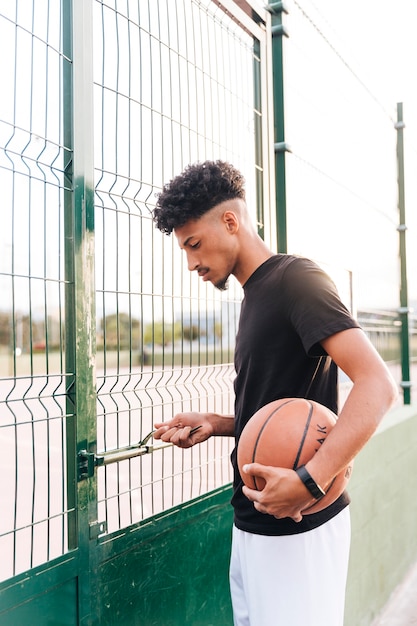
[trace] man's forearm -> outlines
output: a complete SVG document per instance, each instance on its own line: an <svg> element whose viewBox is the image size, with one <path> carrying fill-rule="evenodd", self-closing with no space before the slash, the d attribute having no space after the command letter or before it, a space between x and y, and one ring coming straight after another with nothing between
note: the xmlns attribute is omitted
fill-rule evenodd
<svg viewBox="0 0 417 626"><path fill-rule="evenodd" d="M212 436L235 436L235 421L233 415L221 415L213 413L208 416L208 421L211 423L213 430Z"/></svg>

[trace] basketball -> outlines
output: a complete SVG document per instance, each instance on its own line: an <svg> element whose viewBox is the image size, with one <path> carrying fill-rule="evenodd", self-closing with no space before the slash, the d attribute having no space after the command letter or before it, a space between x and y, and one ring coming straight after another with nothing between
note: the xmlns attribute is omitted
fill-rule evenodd
<svg viewBox="0 0 417 626"><path fill-rule="evenodd" d="M314 401L298 398L286 398L269 403L257 411L248 422L241 433L237 449L237 460L240 473L245 484L252 489L262 490L266 482L261 478L248 475L242 469L245 464L257 462L264 465L296 469L309 461L323 443L336 422L337 416L326 407ZM353 461L335 477L322 498L303 511L303 514L310 514L320 511L334 502L344 490L350 478Z"/></svg>

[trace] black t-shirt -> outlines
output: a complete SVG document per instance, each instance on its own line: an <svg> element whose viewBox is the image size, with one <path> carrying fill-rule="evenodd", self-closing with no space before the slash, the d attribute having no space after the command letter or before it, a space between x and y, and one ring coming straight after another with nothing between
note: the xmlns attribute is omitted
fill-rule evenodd
<svg viewBox="0 0 417 626"><path fill-rule="evenodd" d="M340 299L334 284L324 271L309 259L281 254L270 257L252 274L245 284L235 351L235 433L237 442L246 423L259 408L277 399L289 397L303 397L318 401L337 414L337 368L319 342L340 331L359 327ZM332 505L317 513L303 516L303 520L298 523L289 518L281 519L259 513L241 491L242 483L237 467L235 449L232 453L232 462L234 469L234 494L232 500L235 512L235 525L242 530L263 535L288 535L306 531L316 527L327 521L345 507L350 502L347 493L342 494Z"/></svg>

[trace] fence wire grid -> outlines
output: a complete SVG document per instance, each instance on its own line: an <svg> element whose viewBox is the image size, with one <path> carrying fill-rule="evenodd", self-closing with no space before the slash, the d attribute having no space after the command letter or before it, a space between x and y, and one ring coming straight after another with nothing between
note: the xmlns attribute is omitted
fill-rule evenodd
<svg viewBox="0 0 417 626"><path fill-rule="evenodd" d="M270 218L262 212L264 149L262 145L261 59L259 39L219 2L193 0L145 2L137 0L93 1L92 59L93 91L93 145L86 145L94 159L95 229L95 271L88 284L93 285L96 315L96 425L98 454L136 444L152 429L155 421L168 420L179 411L211 411L233 414L233 349L241 295L235 283L223 294L191 277L173 240L155 230L151 214L158 190L191 161L220 158L231 161L246 174L249 203L262 230ZM6 579L65 553L72 547L67 531L76 509L68 495L68 451L76 448L68 423L85 419L68 400L67 390L80 372L68 370L67 350L74 340L65 310L74 288L66 267L68 231L65 197L73 195L71 134L65 126L73 92L65 81L74 64L64 43L78 25L72 22L70 0L15 0L0 7L0 40L7 63L1 63L2 97L0 103L0 179L3 196L0 272L0 462L3 475L0 523L1 579ZM231 482L229 457L233 441L216 438L187 452L170 448L96 469L98 519L107 523L107 533L119 530Z"/></svg>
<svg viewBox="0 0 417 626"><path fill-rule="evenodd" d="M3 61L0 69L2 88L0 103L0 175L3 203L1 232L0 287L1 293L0 320L0 464L2 473L0 526L1 578L6 578L60 555L67 550L66 520L68 515L66 492L65 426L67 418L65 400L66 376L64 361L64 269L63 258L64 236L62 201L65 184L63 171L64 153L70 149L63 144L61 104L62 84L62 56L59 2L2 2L0 20L0 37Z"/></svg>

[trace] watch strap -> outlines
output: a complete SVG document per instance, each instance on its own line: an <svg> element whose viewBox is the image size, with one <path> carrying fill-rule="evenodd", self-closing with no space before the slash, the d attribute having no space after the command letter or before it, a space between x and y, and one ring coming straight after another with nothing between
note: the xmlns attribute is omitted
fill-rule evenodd
<svg viewBox="0 0 417 626"><path fill-rule="evenodd" d="M298 476L314 498L318 500L322 498L322 497L326 495L324 490L317 484L308 471L304 465L302 465L295 470Z"/></svg>

